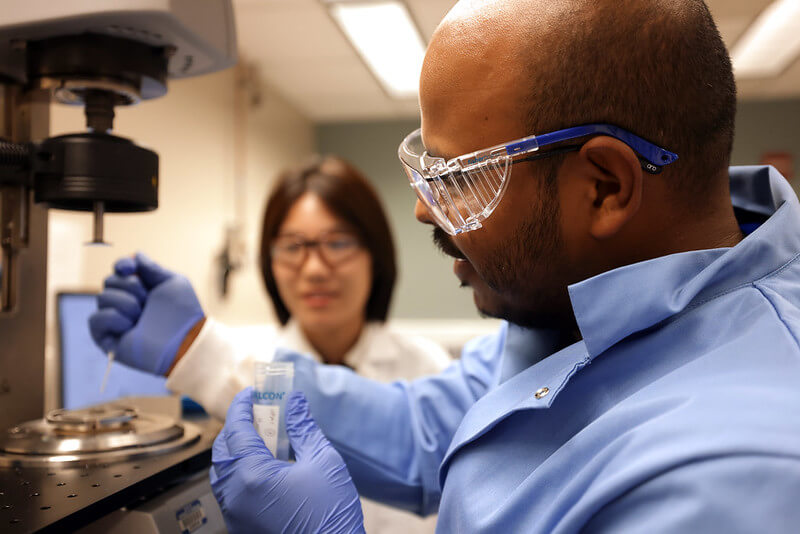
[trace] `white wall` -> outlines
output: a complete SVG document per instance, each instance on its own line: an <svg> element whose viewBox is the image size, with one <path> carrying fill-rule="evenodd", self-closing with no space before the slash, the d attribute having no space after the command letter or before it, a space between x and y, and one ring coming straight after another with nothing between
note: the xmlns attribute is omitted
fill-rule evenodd
<svg viewBox="0 0 800 534"><path fill-rule="evenodd" d="M268 88L263 89L260 107L251 111L248 117L244 223L243 228L247 254L244 267L233 276L228 299L224 301L218 296L215 259L223 244L226 226L235 220L234 197L235 122L234 118L235 72L230 71L171 83L167 96L126 109L117 109L114 133L156 151L160 158L159 209L151 213L107 215L105 220L106 240L113 244L108 247L89 247L84 245L92 236L91 214L51 210L48 269L49 361L54 359L54 294L64 290L100 290L116 259L140 250L164 265L187 276L192 282L207 313L233 324L273 321L274 317L257 270L258 239L264 199L272 181L279 170L308 157L313 151L313 128L311 123ZM51 135L85 131L82 108L53 105L51 115Z"/></svg>

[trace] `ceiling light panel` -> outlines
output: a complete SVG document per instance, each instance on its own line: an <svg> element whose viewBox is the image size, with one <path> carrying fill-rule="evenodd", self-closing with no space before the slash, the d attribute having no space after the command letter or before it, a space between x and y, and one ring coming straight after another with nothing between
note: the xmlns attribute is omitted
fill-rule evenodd
<svg viewBox="0 0 800 534"><path fill-rule="evenodd" d="M418 29L414 24L407 8L402 2L394 1L360 2L349 1L342 3L328 3L330 13L373 73L390 96L399 99L408 99L417 97L420 72L424 55L425 46Z"/></svg>
<svg viewBox="0 0 800 534"><path fill-rule="evenodd" d="M778 76L796 59L800 50L800 0L776 0L764 10L735 45L731 54L735 73L738 78L765 78Z"/></svg>

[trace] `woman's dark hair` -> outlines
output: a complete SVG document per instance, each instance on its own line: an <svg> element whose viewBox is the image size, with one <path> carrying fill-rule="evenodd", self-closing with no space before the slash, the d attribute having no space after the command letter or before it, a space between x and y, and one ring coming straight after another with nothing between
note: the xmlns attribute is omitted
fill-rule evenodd
<svg viewBox="0 0 800 534"><path fill-rule="evenodd" d="M260 266L264 282L280 323L286 325L291 315L280 297L272 270L271 245L290 208L305 193L315 193L333 213L347 222L354 228L362 244L370 253L372 260L372 286L366 306L366 320L384 321L387 317L396 276L395 252L390 227L376 192L365 177L353 166L339 157L328 156L316 159L313 163L285 171L280 175L270 194L266 205L261 236Z"/></svg>

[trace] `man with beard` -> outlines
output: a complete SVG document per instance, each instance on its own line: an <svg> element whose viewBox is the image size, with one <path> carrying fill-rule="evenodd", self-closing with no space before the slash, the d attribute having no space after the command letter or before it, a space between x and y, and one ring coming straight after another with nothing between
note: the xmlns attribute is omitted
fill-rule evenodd
<svg viewBox="0 0 800 534"><path fill-rule="evenodd" d="M289 400L287 425L298 462L277 462L254 432L249 389L236 396L214 448L211 481L231 531L361 531L358 493L423 514L438 510L440 532L677 532L790 532L800 524L800 308L800 204L789 186L772 168L728 168L736 102L730 59L702 0L465 0L456 5L436 31L426 54L420 86L422 129L409 135L399 149L400 160L418 196L416 218L435 226L434 240L455 259L454 274L471 289L481 312L508 320L496 335L469 343L458 362L438 376L392 385L375 384L344 369L321 366L296 353L279 356L295 364L296 393Z"/></svg>

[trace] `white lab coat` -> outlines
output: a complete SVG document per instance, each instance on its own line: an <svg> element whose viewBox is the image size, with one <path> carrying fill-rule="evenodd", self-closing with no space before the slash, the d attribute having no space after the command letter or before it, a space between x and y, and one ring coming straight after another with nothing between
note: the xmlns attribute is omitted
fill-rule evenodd
<svg viewBox="0 0 800 534"><path fill-rule="evenodd" d="M271 361L276 348L283 347L321 359L295 323L291 321L284 328L268 327L245 329L230 328L209 318L197 338L170 375L166 386L171 390L194 399L213 415L224 419L227 409L235 394L253 383L255 361ZM402 379L410 380L422 376L438 373L451 362L449 355L441 346L426 338L399 333L386 324L371 322L366 324L355 346L346 354L344 362L362 376L384 382ZM423 518L367 500L362 498L365 531L371 534L433 533L435 529L436 517Z"/></svg>

